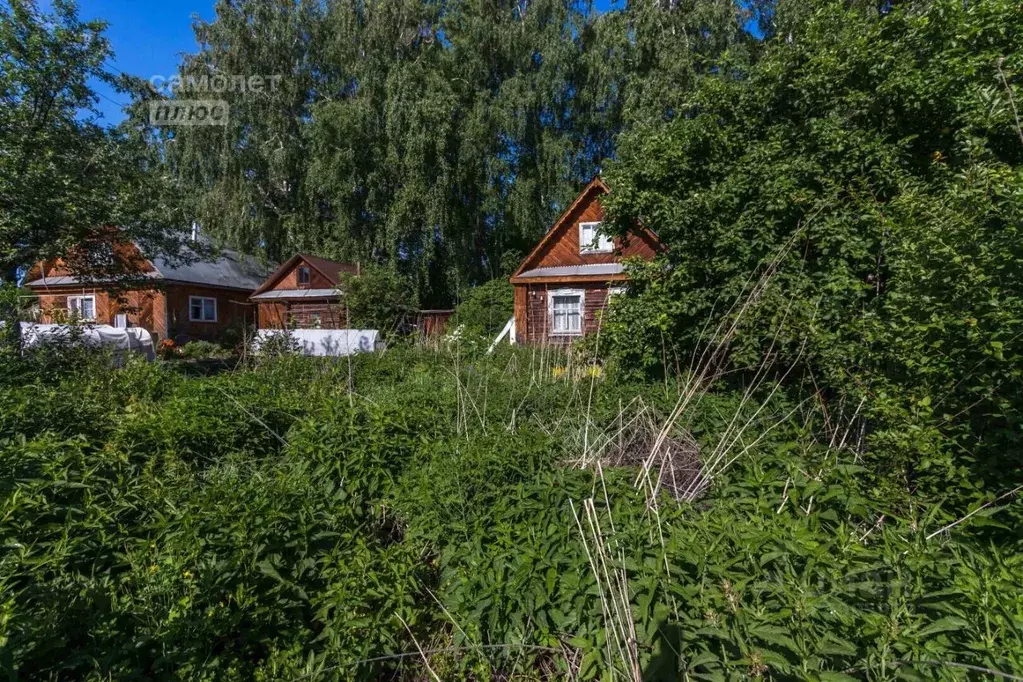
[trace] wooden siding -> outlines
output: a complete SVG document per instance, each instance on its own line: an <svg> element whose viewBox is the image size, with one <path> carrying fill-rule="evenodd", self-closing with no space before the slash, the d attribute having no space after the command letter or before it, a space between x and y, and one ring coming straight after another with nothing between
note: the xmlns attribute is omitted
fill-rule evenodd
<svg viewBox="0 0 1023 682"><path fill-rule="evenodd" d="M167 337L167 330L165 324L165 293L159 290L132 290L118 294L93 286L76 285L69 287L52 287L38 294L40 309L40 323L60 323L68 320L68 296L90 295L95 297L96 316L94 320L96 324L114 325L116 315L122 313L126 315L129 327L142 327L153 334L155 339L161 339Z"/></svg>
<svg viewBox="0 0 1023 682"><path fill-rule="evenodd" d="M336 285L326 277L304 260L299 260L273 284L270 290L324 289L333 289ZM300 267L308 267L310 271L310 283L306 284L299 284L298 279L298 271Z"/></svg>
<svg viewBox="0 0 1023 682"><path fill-rule="evenodd" d="M222 289L188 284L171 284L166 287L166 308L167 330L170 338L216 340L229 330L236 332L239 336L245 327L254 322L255 314L247 300L249 292ZM196 321L190 320L189 298L193 296L213 298L217 301L217 318L215 322Z"/></svg>
<svg viewBox="0 0 1023 682"><path fill-rule="evenodd" d="M528 269L563 266L611 263L619 262L624 258L637 256L649 260L656 256L656 245L652 243L645 231L636 233L623 243L621 239L615 238L615 252L596 253L580 251L579 224L583 222L601 222L604 218L604 210L598 195L591 199L580 203L562 224L554 228L559 230L559 234L551 236L550 241L536 254L528 265Z"/></svg>
<svg viewBox="0 0 1023 682"><path fill-rule="evenodd" d="M662 248L654 234L640 226L624 240L615 238L613 252L580 252L579 225L583 222L602 222L605 218L601 198L608 192L606 187L600 180L593 180L524 261L511 279L514 286L514 310L518 341L524 343L544 343L567 344L583 335L599 330L601 314L605 307L610 288L624 285L629 280L626 274L604 275L548 276L536 278L519 278L521 273L538 268L616 263L630 257L638 257L647 260L653 259ZM548 292L561 289L584 290L584 311L581 335L554 335L550 333L550 322L548 318Z"/></svg>
<svg viewBox="0 0 1023 682"><path fill-rule="evenodd" d="M518 341L522 343L537 343L568 344L584 335L596 332L600 326L602 316L607 304L610 288L607 284L577 283L567 283L540 285L516 285L516 298L525 298L524 311L521 316L524 320L524 325L519 324L520 315L516 315L516 329ZM582 329L582 335L555 335L550 333L551 323L548 304L550 292L563 289L581 290L584 295Z"/></svg>
<svg viewBox="0 0 1023 682"><path fill-rule="evenodd" d="M347 315L344 307L335 299L316 299L318 300L286 301L261 301L258 305L258 320L260 329L295 329L304 328L343 329L347 328ZM315 326L313 315L320 315L319 327Z"/></svg>

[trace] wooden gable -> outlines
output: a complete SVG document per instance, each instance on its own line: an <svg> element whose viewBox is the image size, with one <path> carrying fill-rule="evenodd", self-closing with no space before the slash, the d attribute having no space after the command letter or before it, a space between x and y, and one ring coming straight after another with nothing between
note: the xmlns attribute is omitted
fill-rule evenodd
<svg viewBox="0 0 1023 682"><path fill-rule="evenodd" d="M296 254L282 265L255 291L253 295L275 290L326 289L335 289L340 281L341 272L358 274L358 266L353 264L337 262L305 254ZM308 283L299 284L299 270L304 267L309 268L310 278Z"/></svg>
<svg viewBox="0 0 1023 682"><path fill-rule="evenodd" d="M573 203L562 215L522 263L513 275L513 279L525 272L538 268L616 263L625 258L637 256L646 259L652 259L661 247L655 235L646 228L640 227L625 240L615 238L613 252L585 252L580 250L580 223L601 222L605 219L601 198L610 192L604 182L597 178L588 184Z"/></svg>
<svg viewBox="0 0 1023 682"><path fill-rule="evenodd" d="M112 244L113 251L117 270L121 273L133 275L151 273L156 269L152 262L143 256L137 245L130 242L118 242ZM45 277L50 278L76 275L75 269L71 267L70 261L74 258L74 248L68 258L58 257L36 262L29 269L24 278L24 282L31 282Z"/></svg>

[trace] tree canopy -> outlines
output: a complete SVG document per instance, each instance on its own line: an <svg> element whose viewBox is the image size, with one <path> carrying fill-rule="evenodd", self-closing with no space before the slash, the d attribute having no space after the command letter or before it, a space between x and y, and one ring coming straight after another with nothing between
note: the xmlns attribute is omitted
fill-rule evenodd
<svg viewBox="0 0 1023 682"><path fill-rule="evenodd" d="M97 95L90 83L93 79L109 82L125 92L139 92L136 80L111 73L107 64L112 54L102 21L80 21L75 3L68 0L54 0L51 13L43 13L34 0L5 0L0 3L0 278L15 281L17 270L39 259L77 253L75 267L84 273L116 275L119 262L109 248L109 240L97 239L109 225L121 228L121 238L142 242L150 252L176 254L183 220L167 203L169 178L161 170L161 156L146 129L131 122L111 130L97 120Z"/></svg>
<svg viewBox="0 0 1023 682"><path fill-rule="evenodd" d="M189 186L195 212L213 233L276 261L299 249L384 265L406 277L423 304L450 303L460 290L503 273L502 265L525 253L615 149L615 136L631 122L670 118L681 106L699 74L709 72L725 52L741 61L754 41L745 28L750 12L729 2L631 3L626 10L597 13L589 2L576 0L430 1L425 0L308 2L252 1L218 3L216 20L195 25L203 49L184 60L183 76L248 75L282 76L274 91L221 93L231 102L229 127L176 130L167 155L176 174Z"/></svg>

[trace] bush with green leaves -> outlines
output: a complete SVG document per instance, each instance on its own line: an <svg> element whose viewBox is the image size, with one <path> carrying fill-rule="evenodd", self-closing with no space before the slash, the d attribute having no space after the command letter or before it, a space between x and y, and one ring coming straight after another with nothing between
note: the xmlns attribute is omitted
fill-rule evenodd
<svg viewBox="0 0 1023 682"><path fill-rule="evenodd" d="M193 340L181 346L178 352L179 356L187 359L198 360L202 360L225 359L230 356L231 351L216 343L204 340Z"/></svg>
<svg viewBox="0 0 1023 682"><path fill-rule="evenodd" d="M406 331L410 324L414 321L409 303L412 299L406 282L402 281L391 269L378 266L363 267L359 274L343 273L339 287L342 293L342 302L347 311L349 327L378 330L384 338L399 336Z"/></svg>
<svg viewBox="0 0 1023 682"><path fill-rule="evenodd" d="M615 640L616 617L636 624L635 664L648 679L729 678L747 675L819 680L892 676L942 680L975 666L1008 672L1022 667L1020 551L1011 498L990 504L956 526L939 498L916 496L912 508L873 485L851 448L829 448L814 435L817 415L786 419L803 400L766 387L753 406L724 382L702 400L686 424L704 452L711 450L735 414L772 428L692 505L661 496L655 506L635 483L634 467L581 468L573 463L597 434L618 429L629 404L661 416L674 404L678 387L623 380L611 371L598 378L555 377L531 351L510 351L471 362L454 355L406 348L342 361L288 355L215 376L186 377L169 364L133 361L117 371L83 372L58 381L21 375L0 385L0 522L0 665L9 676L73 679L187 676L205 680L420 678L424 671L419 647L442 679L493 679L513 673L540 678L630 676ZM590 564L597 542L614 549L606 570L625 573L627 615L606 615L607 576Z"/></svg>
<svg viewBox="0 0 1023 682"><path fill-rule="evenodd" d="M773 38L752 66L732 68L727 62L701 81L687 108L671 120L637 128L622 137L618 157L609 168L609 209L624 221L639 216L670 248L662 262L633 268L633 294L614 310L603 341L626 369L686 366L720 321L741 318L729 350L735 368L755 365L770 352L781 370L797 365L789 379L820 390L833 404L868 416L871 468L902 488L946 489L949 478L959 481L963 510L990 484L1007 490L1019 481L1019 425L1023 409L1023 337L1017 331L1023 315L1023 251L1020 233L1023 186L1023 132L1012 102L1021 100L1023 17L1015 0L975 3L941 0L931 3L899 3L870 17L847 3L820 3L794 35ZM751 307L731 306L757 288ZM974 471L969 482L958 477L961 466Z"/></svg>
<svg viewBox="0 0 1023 682"><path fill-rule="evenodd" d="M514 288L507 279L502 278L490 281L467 290L458 306L449 325L451 329L461 328L461 335L491 339L501 331L513 314Z"/></svg>

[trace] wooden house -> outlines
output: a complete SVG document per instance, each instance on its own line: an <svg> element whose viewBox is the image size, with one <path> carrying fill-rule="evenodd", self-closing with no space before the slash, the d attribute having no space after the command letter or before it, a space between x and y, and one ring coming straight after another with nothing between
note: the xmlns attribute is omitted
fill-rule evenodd
<svg viewBox="0 0 1023 682"><path fill-rule="evenodd" d="M135 243L115 243L116 257L130 265L131 280L118 282L78 277L61 258L36 263L26 274L25 285L38 296L41 323L58 323L73 319L119 327L141 327L150 332L155 340L169 338L184 341L195 339L218 340L228 328L240 330L256 321L247 299L263 280L267 270L254 260L230 250L222 250L216 260L174 264L163 258L147 258Z"/></svg>
<svg viewBox="0 0 1023 682"><path fill-rule="evenodd" d="M597 330L609 297L626 284L628 279L621 261L629 256L652 260L662 246L651 230L639 226L624 240L600 234L604 213L601 200L610 190L598 177L588 184L516 270L510 280L514 287L515 337L520 343L566 343Z"/></svg>
<svg viewBox="0 0 1023 682"><path fill-rule="evenodd" d="M348 326L346 312L340 298L338 287L342 273L358 274L360 267L356 264L334 261L312 255L299 253L292 257L268 277L251 296L250 300L258 306L259 327L263 329L342 329Z"/></svg>

